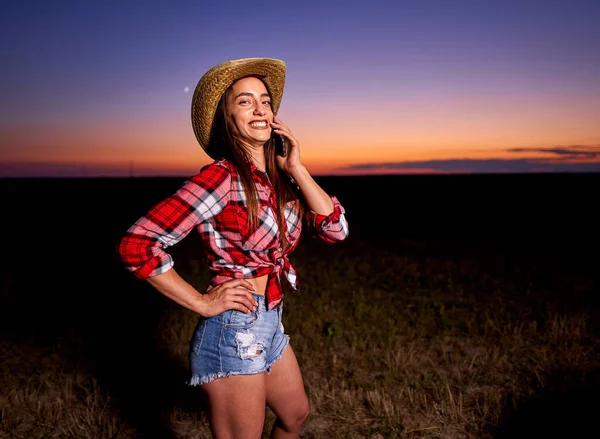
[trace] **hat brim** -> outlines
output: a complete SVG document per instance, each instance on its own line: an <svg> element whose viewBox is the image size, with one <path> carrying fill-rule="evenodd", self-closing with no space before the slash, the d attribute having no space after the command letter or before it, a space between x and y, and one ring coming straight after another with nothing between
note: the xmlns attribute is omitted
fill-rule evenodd
<svg viewBox="0 0 600 439"><path fill-rule="evenodd" d="M232 60L224 62L213 67L204 74L197 84L192 100L191 111L192 126L197 139L206 152L209 142L215 113L220 99L229 86L239 79L252 75L257 75L264 81L271 96L272 113L277 114L282 100L286 71L286 63L280 60L271 58L246 58L244 59Z"/></svg>

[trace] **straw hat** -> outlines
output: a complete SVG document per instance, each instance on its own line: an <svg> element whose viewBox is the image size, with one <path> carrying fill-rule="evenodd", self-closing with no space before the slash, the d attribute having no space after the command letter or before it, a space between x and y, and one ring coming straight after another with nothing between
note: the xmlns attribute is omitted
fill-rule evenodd
<svg viewBox="0 0 600 439"><path fill-rule="evenodd" d="M207 148L209 142L214 116L221 96L232 83L241 78L250 75L257 75L264 81L271 96L271 101L274 114L277 114L282 98L285 80L286 64L281 60L270 58L247 58L227 61L213 67L204 74L197 84L192 100L191 111L192 126L197 139L205 151L210 154Z"/></svg>

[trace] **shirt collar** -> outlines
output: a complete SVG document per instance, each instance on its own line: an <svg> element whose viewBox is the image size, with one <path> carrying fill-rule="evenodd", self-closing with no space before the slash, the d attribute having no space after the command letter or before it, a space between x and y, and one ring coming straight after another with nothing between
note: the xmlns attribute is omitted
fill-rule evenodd
<svg viewBox="0 0 600 439"><path fill-rule="evenodd" d="M250 162L250 167L252 171L253 174L258 176L258 178L270 184L270 180L266 171L264 171L258 168L254 163Z"/></svg>
<svg viewBox="0 0 600 439"><path fill-rule="evenodd" d="M249 163L251 168L253 172L257 172L257 171L263 174L264 175L266 175L266 171L264 171L258 168L254 163L250 161Z"/></svg>

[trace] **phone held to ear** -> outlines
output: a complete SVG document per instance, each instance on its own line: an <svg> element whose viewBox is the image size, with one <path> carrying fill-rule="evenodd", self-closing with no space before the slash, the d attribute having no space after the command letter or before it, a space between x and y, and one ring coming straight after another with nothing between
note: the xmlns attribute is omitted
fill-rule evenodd
<svg viewBox="0 0 600 439"><path fill-rule="evenodd" d="M274 141L275 150L276 154L280 155L282 157L286 157L287 153L285 141L284 137L273 132L272 136Z"/></svg>

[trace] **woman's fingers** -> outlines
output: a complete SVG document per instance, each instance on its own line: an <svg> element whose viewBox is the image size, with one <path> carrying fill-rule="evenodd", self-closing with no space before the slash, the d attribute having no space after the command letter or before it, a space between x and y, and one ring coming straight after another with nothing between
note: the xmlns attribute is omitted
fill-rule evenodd
<svg viewBox="0 0 600 439"><path fill-rule="evenodd" d="M286 124L281 121L278 117L274 116L273 121L276 124L284 128L289 130L289 129Z"/></svg>
<svg viewBox="0 0 600 439"><path fill-rule="evenodd" d="M245 302L232 302L230 306L223 310L224 311L228 310L229 309L235 309L242 312L247 314L252 312L256 310L256 305L253 305L251 302L247 301Z"/></svg>
<svg viewBox="0 0 600 439"><path fill-rule="evenodd" d="M249 310L254 310L258 303L252 294L254 290L253 285L249 282L245 280L241 279L235 279L239 282L231 282L227 287L234 296L237 297L237 301L247 306Z"/></svg>
<svg viewBox="0 0 600 439"><path fill-rule="evenodd" d="M258 303L251 293L245 291L241 288L234 288L234 290L238 290L232 293L235 298L234 301L236 304L240 304L241 307L243 307L242 311L246 312L250 312L256 309Z"/></svg>
<svg viewBox="0 0 600 439"><path fill-rule="evenodd" d="M250 282L245 279L232 279L234 280L227 281L219 285L218 287L224 287L222 288L233 287L242 287L248 289L246 290L254 291L254 287L253 286Z"/></svg>
<svg viewBox="0 0 600 439"><path fill-rule="evenodd" d="M234 279L207 290L207 294L210 298L214 315L216 315L230 309L235 309L247 313L251 312L256 309L258 303L250 291L254 291L253 285L245 279Z"/></svg>
<svg viewBox="0 0 600 439"><path fill-rule="evenodd" d="M291 131L290 128L279 119L275 117L272 126L275 129L281 134L283 134L283 135L291 140L295 140L294 136L293 136Z"/></svg>
<svg viewBox="0 0 600 439"><path fill-rule="evenodd" d="M251 283L244 279L234 279L234 280L227 282L227 287L232 289L233 294L235 294L238 298L238 302L241 302L247 309L249 313L254 310L258 304L252 293L254 291L254 287Z"/></svg>

